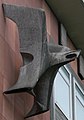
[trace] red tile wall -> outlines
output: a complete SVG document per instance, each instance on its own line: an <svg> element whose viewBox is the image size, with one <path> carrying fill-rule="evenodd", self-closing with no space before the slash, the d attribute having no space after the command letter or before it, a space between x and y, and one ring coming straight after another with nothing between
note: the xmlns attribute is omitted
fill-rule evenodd
<svg viewBox="0 0 84 120"><path fill-rule="evenodd" d="M58 23L56 18L49 7L48 6L43 0L43 6L41 7L45 10L46 16L46 21L47 31L50 36L52 36L52 37L57 45L58 43Z"/></svg>
<svg viewBox="0 0 84 120"><path fill-rule="evenodd" d="M77 59L73 61L70 63L70 64L75 73L77 74ZM71 41L69 37L67 37L67 46L73 50L77 50L76 49Z"/></svg>
<svg viewBox="0 0 84 120"><path fill-rule="evenodd" d="M0 0L0 120L24 120L24 116L27 111L29 111L32 106L33 102L33 97L30 95L26 93L15 94L9 95L4 95L3 92L13 85L17 80L19 72L19 69L22 64L22 60L21 56L19 52L19 38L18 29L15 23L7 18L4 17L2 6L2 3L16 4L21 5L25 5L25 6L41 8L45 9L46 15L47 30L48 34L52 36L57 44L58 38L58 26L57 21L55 17L48 6L47 5L44 1L45 0ZM28 120L49 120L50 118L50 113L49 111L45 113L31 118L28 118Z"/></svg>

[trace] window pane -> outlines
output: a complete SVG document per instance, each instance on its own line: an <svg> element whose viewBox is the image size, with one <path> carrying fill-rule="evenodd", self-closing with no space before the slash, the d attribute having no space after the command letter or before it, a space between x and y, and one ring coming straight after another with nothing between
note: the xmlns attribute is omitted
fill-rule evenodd
<svg viewBox="0 0 84 120"><path fill-rule="evenodd" d="M77 85L76 86L76 112L77 120L84 120L84 95L83 94Z"/></svg>
<svg viewBox="0 0 84 120"><path fill-rule="evenodd" d="M65 114L65 116L66 114L68 118L69 116L69 97L70 99L69 94L70 91L68 90L70 89L68 83L67 85L67 81L66 83L65 81L61 74L58 72L58 74L57 74L54 86L55 88L55 97L56 95L55 99L56 103L60 106L62 110Z"/></svg>
<svg viewBox="0 0 84 120"><path fill-rule="evenodd" d="M84 107L84 96L80 89L79 89L77 85L76 86L76 95L79 99L83 105Z"/></svg>
<svg viewBox="0 0 84 120"><path fill-rule="evenodd" d="M59 71L60 71L61 74L68 84L70 83L70 75L68 71L67 71L65 67L61 67Z"/></svg>
<svg viewBox="0 0 84 120"><path fill-rule="evenodd" d="M81 103L77 97L76 98L76 110L77 120L84 120L84 107Z"/></svg>

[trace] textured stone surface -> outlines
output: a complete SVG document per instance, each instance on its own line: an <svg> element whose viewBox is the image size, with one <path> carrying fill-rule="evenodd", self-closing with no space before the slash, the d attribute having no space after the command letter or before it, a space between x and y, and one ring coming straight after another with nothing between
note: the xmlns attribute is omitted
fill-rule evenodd
<svg viewBox="0 0 84 120"><path fill-rule="evenodd" d="M8 89L8 90L4 92L8 94L10 93L27 92L28 92L34 96L34 104L31 110L26 116L27 117L28 117L42 113L50 109L49 108L51 94L54 78L59 68L64 65L72 61L78 56L79 52L73 51L72 52L69 48L57 45L57 46L48 45L47 41L46 26L45 14L43 10L25 7L3 4L5 16L11 19L16 22L17 25L19 30L20 46L20 52L21 52L24 64L20 69L19 77L18 80L14 86Z"/></svg>
<svg viewBox="0 0 84 120"><path fill-rule="evenodd" d="M31 108L32 105L31 103L31 101L33 102L33 97L31 97L31 95L23 93L23 94L25 94L24 96L22 96L22 93L19 96L21 96L20 99L21 99L19 102L20 106L22 106L24 108L21 111L18 111L18 108L19 106L15 107L16 102L16 100L18 100L18 98L17 99L18 95L16 96L15 94L11 95L15 97L12 97L12 100L10 101L10 103L6 102L3 103L3 99L5 99L8 100L8 97L9 99L11 98L9 97L10 95L3 95L3 93L2 92L6 90L16 82L17 79L16 79L18 75L18 70L20 67L22 63L21 63L21 57L19 53L18 44L19 44L19 38L18 37L17 31L19 30L17 28L13 21L7 18L6 19L4 19L4 14L3 14L2 3L16 4L16 5L24 5L24 6L34 7L34 8L41 8L45 2L43 2L44 0L0 0L0 74L2 74L3 73L3 78L5 78L5 80L2 79L2 77L0 77L0 82L1 84L0 85L1 92L0 92L0 120L7 120L7 115L5 114L6 111L8 113L8 111L10 111L9 117L8 120L19 120L19 117L20 119L23 119L24 116L22 116L26 111L29 111L30 108ZM49 112L47 112L43 114L34 117L28 118L28 120L43 120L44 118L45 120L49 120L50 119L50 113ZM20 103L21 100L23 100L23 102L26 104L24 106ZM48 22L48 26L50 26L51 24L48 22L50 18L47 16L48 17L47 19L48 21L47 22ZM14 106L11 105L11 103L13 101L13 99L16 99L16 100L14 100ZM14 107L14 111L15 111L20 114L17 114L12 111L13 110L13 107ZM11 105L11 110L10 107L7 107L8 105L7 104L10 104ZM3 104L4 104L4 109L6 110L3 112ZM11 114L14 114L13 117L11 118ZM56 31L54 31L54 35L56 35ZM50 14L50 12L47 10L46 11L48 12L48 14ZM56 26L56 23L53 25ZM4 51L4 48L5 48L5 51ZM52 26L52 28L54 27ZM56 37L58 37L57 35ZM12 60L14 61L12 62ZM4 96L6 96L5 98ZM25 97L28 96L28 97Z"/></svg>
<svg viewBox="0 0 84 120"><path fill-rule="evenodd" d="M8 99L8 98L10 99L9 95L3 95L3 93L2 92L6 90L15 83L17 79L16 79L18 75L18 70L20 67L22 63L21 62L21 55L20 57L18 46L19 42L18 42L19 40L17 32L18 30L16 26L12 20L8 19L9 18L4 19L4 16L2 7L2 3L7 3L11 4L22 5L37 8L41 8L44 3L42 2L45 0L0 0L0 74L4 73L3 74L3 77L5 80L2 79L2 77L0 77L0 90L1 88L0 97L0 120L7 120L7 114L10 110L10 112L8 120L14 120L23 119L24 116L22 116L25 112L29 110L31 107L32 106L31 101L33 101L33 96L31 99L31 95L23 93L25 94L23 98L22 93L20 95L21 97L20 98L25 104L24 106L19 102L20 106L22 106L23 107L22 111L18 111L18 108L19 106L15 107L16 101L14 100L14 106L13 106L11 104L14 98L15 99L18 100L18 95L13 94L12 101L11 99L10 103L6 102L3 103L3 99L9 100ZM27 119L30 120L44 120L42 119L48 120L50 119L49 114L51 113L47 112L46 113ZM13 107L14 107L14 112L15 111L20 114L17 114L12 111L13 109ZM6 107L9 106L6 104L10 104L11 105L11 110L10 107ZM4 109L5 111L3 113L3 106L4 104ZM11 114L14 114L12 118L11 119ZM55 32L54 30L54 34L56 34ZM6 112L7 112L6 115L5 113ZM49 19L51 18L46 18ZM48 14L50 14L49 12ZM53 26L52 27L53 29ZM7 97L4 97L5 96ZM29 97L26 97L27 96Z"/></svg>
<svg viewBox="0 0 84 120"><path fill-rule="evenodd" d="M29 77L29 81L28 85L26 82L25 88L26 86L33 87L36 83L36 82L38 79L39 72L40 68L41 60L41 52L43 48L42 47L43 44L42 43L46 44L46 31L42 31L46 29L44 27L43 29L41 28L46 25L42 25L45 24L45 20L44 20L45 18L43 13L45 13L42 10L30 8L24 7L20 7L19 5L19 7L8 5L6 6L5 7L5 15L15 21L17 25L19 30L20 46L20 52L22 53L26 53L28 54L29 52L29 55L25 57L29 57L27 58L30 59L29 56L30 54L30 57L34 57L33 62L32 60L32 64L30 64L27 66L21 68L21 70L23 73L24 74L20 77L24 76L23 79L27 80ZM29 73L27 77L25 74L24 69L28 69L27 70ZM23 88L23 83L22 86ZM11 9L11 13L10 11ZM21 18L22 16L22 20Z"/></svg>

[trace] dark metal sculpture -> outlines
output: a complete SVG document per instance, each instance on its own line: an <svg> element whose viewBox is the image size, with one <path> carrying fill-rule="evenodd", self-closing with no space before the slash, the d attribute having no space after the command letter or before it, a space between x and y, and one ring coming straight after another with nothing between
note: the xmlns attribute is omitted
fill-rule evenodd
<svg viewBox="0 0 84 120"><path fill-rule="evenodd" d="M50 99L52 90L53 82L56 74L59 68L64 65L74 60L79 55L80 51L71 51L69 48L57 45L56 46L50 45L49 46L47 42L46 25L45 13L43 10L39 9L30 8L22 6L17 6L13 5L3 4L3 6L5 17L7 17L11 19L17 24L19 32L20 44L20 52L22 55L23 60L24 64L23 65L20 69L20 71L18 80L15 85L14 85L6 91L3 93L7 94L23 92L27 92L33 95L34 97L34 104L30 112L26 114L26 116L25 118L33 116L44 112L48 110L49 110Z"/></svg>

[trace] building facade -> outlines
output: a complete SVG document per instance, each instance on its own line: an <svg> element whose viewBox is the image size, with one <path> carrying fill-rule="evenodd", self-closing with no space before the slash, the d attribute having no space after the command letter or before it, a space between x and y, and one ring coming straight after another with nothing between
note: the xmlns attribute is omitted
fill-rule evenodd
<svg viewBox="0 0 84 120"><path fill-rule="evenodd" d="M47 34L48 42L52 44L60 44L69 47L74 50L76 49L76 48L73 43L71 37L67 34L67 30L65 29L64 25L59 19L54 12L52 7L48 4L48 0L0 0L0 120L24 120L24 117L25 113L31 109L33 102L33 97L27 93L22 93L7 95L3 94L3 92L13 85L17 80L18 78L19 73L19 69L23 62L22 59L21 55L19 52L19 45L20 47L19 38L18 29L16 24L11 20L7 18L4 17L4 13L2 5L4 3L12 4L16 5L20 5L28 7L41 8L45 10L46 18L46 22ZM50 109L49 111L31 118L26 118L29 120L79 120L83 120L84 118L84 83L82 79L82 82L78 74L78 62L77 58L75 61L61 68L56 76L52 93Z"/></svg>

